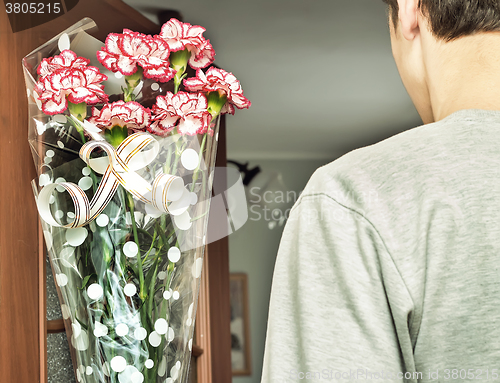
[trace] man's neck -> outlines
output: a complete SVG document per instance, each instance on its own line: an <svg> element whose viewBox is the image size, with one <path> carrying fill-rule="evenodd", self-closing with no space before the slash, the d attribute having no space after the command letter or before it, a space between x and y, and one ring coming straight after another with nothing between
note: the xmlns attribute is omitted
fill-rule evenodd
<svg viewBox="0 0 500 383"><path fill-rule="evenodd" d="M448 43L441 43L429 52L426 59L427 77L427 82L429 90L434 121L438 121L459 110L468 109L500 110L500 33L484 33L472 36L468 36Z"/></svg>

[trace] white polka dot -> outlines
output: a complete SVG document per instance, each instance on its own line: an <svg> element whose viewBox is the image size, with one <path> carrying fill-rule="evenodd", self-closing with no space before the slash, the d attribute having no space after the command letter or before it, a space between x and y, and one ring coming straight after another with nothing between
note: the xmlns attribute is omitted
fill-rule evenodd
<svg viewBox="0 0 500 383"><path fill-rule="evenodd" d="M62 287L67 285L68 281L68 277L64 274L56 274L56 279L58 286Z"/></svg>
<svg viewBox="0 0 500 383"><path fill-rule="evenodd" d="M194 307L194 303L191 303L188 309L188 317L191 318L193 313Z"/></svg>
<svg viewBox="0 0 500 383"><path fill-rule="evenodd" d="M161 335L166 334L168 330L168 324L166 320L162 318L161 318L156 321L154 326L157 333Z"/></svg>
<svg viewBox="0 0 500 383"><path fill-rule="evenodd" d="M107 326L106 326L101 323L97 321L98 322L95 322L94 336L99 337L104 336L108 334L108 330Z"/></svg>
<svg viewBox="0 0 500 383"><path fill-rule="evenodd" d="M75 247L80 245L84 242L88 235L88 232L86 228L82 227L78 228L72 229L67 229L66 232L65 236L66 240L70 245L75 246Z"/></svg>
<svg viewBox="0 0 500 383"><path fill-rule="evenodd" d="M64 143L60 141L57 141L57 146L58 144L59 148L64 148Z"/></svg>
<svg viewBox="0 0 500 383"><path fill-rule="evenodd" d="M149 359L147 361L146 359L145 366L146 368L150 369L155 366L154 365L154 364L153 360Z"/></svg>
<svg viewBox="0 0 500 383"><path fill-rule="evenodd" d="M70 41L69 37L67 33L63 33L59 38L58 43L58 47L61 52L64 50L70 49Z"/></svg>
<svg viewBox="0 0 500 383"><path fill-rule="evenodd" d="M117 335L120 336L125 336L127 335L129 331L129 327L124 323L121 323L117 325L115 329Z"/></svg>
<svg viewBox="0 0 500 383"><path fill-rule="evenodd" d="M89 341L88 336L85 330L82 330L79 336L78 337L72 336L71 341L72 344L75 349L79 351L83 351L87 350L89 345Z"/></svg>
<svg viewBox="0 0 500 383"><path fill-rule="evenodd" d="M133 373L130 378L130 383L143 383L144 381L144 377L142 373L138 371L137 371Z"/></svg>
<svg viewBox="0 0 500 383"><path fill-rule="evenodd" d="M190 192L191 199L190 203L191 205L195 205L197 203L198 199L198 197L196 193L192 192Z"/></svg>
<svg viewBox="0 0 500 383"><path fill-rule="evenodd" d="M119 79L123 77L123 75L119 72L115 72L114 74L115 78Z"/></svg>
<svg viewBox="0 0 500 383"><path fill-rule="evenodd" d="M124 290L125 295L129 296L130 297L134 296L136 294L137 290L136 286L133 284L130 283L125 285Z"/></svg>
<svg viewBox="0 0 500 383"><path fill-rule="evenodd" d="M144 378L137 368L133 366L126 366L126 368L122 371L124 372L119 373L118 378L119 383L142 383ZM140 376L138 375L136 374L140 374Z"/></svg>
<svg viewBox="0 0 500 383"><path fill-rule="evenodd" d="M186 321L186 325L189 326L191 326L192 322L192 319L190 318L189 317Z"/></svg>
<svg viewBox="0 0 500 383"><path fill-rule="evenodd" d="M100 214L96 219L96 224L101 227L105 227L108 225L109 221L109 217L105 214Z"/></svg>
<svg viewBox="0 0 500 383"><path fill-rule="evenodd" d="M47 231L43 231L45 239L46 246L48 251L52 248L53 242L53 238L51 232Z"/></svg>
<svg viewBox="0 0 500 383"><path fill-rule="evenodd" d="M60 177L56 179L54 183L62 183L67 181L64 178ZM61 192L61 193L65 191L65 188L62 186L57 186L56 189L57 191Z"/></svg>
<svg viewBox="0 0 500 383"><path fill-rule="evenodd" d="M82 328L79 322L73 322L71 326L72 326L72 332L74 337L77 338L81 335Z"/></svg>
<svg viewBox="0 0 500 383"><path fill-rule="evenodd" d="M168 251L168 258L171 262L175 263L179 261L181 254L180 250L176 247L171 247Z"/></svg>
<svg viewBox="0 0 500 383"><path fill-rule="evenodd" d="M179 370L180 370L181 366L181 362L179 361L177 361L175 365L176 369Z"/></svg>
<svg viewBox="0 0 500 383"><path fill-rule="evenodd" d="M216 138L215 138L217 142L218 140L219 132L216 133Z"/></svg>
<svg viewBox="0 0 500 383"><path fill-rule="evenodd" d="M188 347L191 352L192 350L192 345L193 339L190 339L188 343Z"/></svg>
<svg viewBox="0 0 500 383"><path fill-rule="evenodd" d="M174 331L172 327L169 327L167 336L167 340L170 342L174 339L175 335Z"/></svg>
<svg viewBox="0 0 500 383"><path fill-rule="evenodd" d="M54 115L52 118L53 121L58 123L63 124L67 123L67 117L65 115L59 114L58 115Z"/></svg>
<svg viewBox="0 0 500 383"><path fill-rule="evenodd" d="M89 189L92 187L93 181L91 177L82 177L78 182L78 186L84 191Z"/></svg>
<svg viewBox="0 0 500 383"><path fill-rule="evenodd" d="M77 377L77 381L80 382L81 382L81 374L79 370L77 370L76 373Z"/></svg>
<svg viewBox="0 0 500 383"><path fill-rule="evenodd" d="M64 216L64 212L60 210L59 210L55 212L55 215L54 213L55 218L59 219L63 217Z"/></svg>
<svg viewBox="0 0 500 383"><path fill-rule="evenodd" d="M85 371L85 366L81 365L78 367L78 368L81 374L82 372L82 375Z"/></svg>
<svg viewBox="0 0 500 383"><path fill-rule="evenodd" d="M178 300L180 296L179 292L178 291L174 291L172 296L174 300Z"/></svg>
<svg viewBox="0 0 500 383"><path fill-rule="evenodd" d="M89 176L91 173L91 169L88 167L84 167L82 170L82 174L85 176Z"/></svg>
<svg viewBox="0 0 500 383"><path fill-rule="evenodd" d="M202 270L203 260L202 258L197 258L193 264L192 269L192 274L194 278L199 278L201 275Z"/></svg>
<svg viewBox="0 0 500 383"><path fill-rule="evenodd" d="M161 341L161 337L156 331L152 331L154 332L151 332L148 338L149 342L153 347L157 347L160 345Z"/></svg>
<svg viewBox="0 0 500 383"><path fill-rule="evenodd" d="M70 310L68 306L64 304L61 305L61 310L63 318L66 320L70 317Z"/></svg>
<svg viewBox="0 0 500 383"><path fill-rule="evenodd" d="M159 88L159 84L155 82L151 84L151 88L153 91L157 91Z"/></svg>
<svg viewBox="0 0 500 383"><path fill-rule="evenodd" d="M28 87L27 89L27 97L29 98L31 95L31 91Z"/></svg>
<svg viewBox="0 0 500 383"><path fill-rule="evenodd" d="M169 377L169 378L166 379L165 383L172 383L175 381L173 379Z"/></svg>
<svg viewBox="0 0 500 383"><path fill-rule="evenodd" d="M73 212L69 212L68 211L67 216L69 219L74 219L75 217L75 213Z"/></svg>
<svg viewBox="0 0 500 383"><path fill-rule="evenodd" d="M120 372L124 371L127 366L127 363L124 357L120 356L115 356L111 361L110 363L111 367L114 371L119 373Z"/></svg>
<svg viewBox="0 0 500 383"><path fill-rule="evenodd" d="M44 164L49 164L52 160L52 158L50 157L45 157L44 160Z"/></svg>
<svg viewBox="0 0 500 383"><path fill-rule="evenodd" d="M134 332L134 337L138 340L144 340L147 336L147 332L145 328L139 327Z"/></svg>
<svg viewBox="0 0 500 383"><path fill-rule="evenodd" d="M52 194L49 198L49 204L53 204L56 200L54 196Z"/></svg>
<svg viewBox="0 0 500 383"><path fill-rule="evenodd" d="M97 300L101 298L103 294L103 289L99 284L95 283L92 283L87 289L87 294L91 300Z"/></svg>
<svg viewBox="0 0 500 383"><path fill-rule="evenodd" d="M41 174L39 178L39 186L44 186L50 183L51 182L50 177L48 174Z"/></svg>
<svg viewBox="0 0 500 383"><path fill-rule="evenodd" d="M86 373L87 375L91 375L93 372L93 370L91 366L87 366L86 369Z"/></svg>
<svg viewBox="0 0 500 383"><path fill-rule="evenodd" d="M47 150L46 152L46 156L49 157L54 157L55 153L53 150Z"/></svg>
<svg viewBox="0 0 500 383"><path fill-rule="evenodd" d="M174 222L177 227L182 230L188 230L191 226L192 225L191 218L188 212L186 211L182 213L182 214L174 216Z"/></svg>
<svg viewBox="0 0 500 383"><path fill-rule="evenodd" d="M128 257L136 257L138 253L138 247L136 243L131 241L129 241L124 244L123 249L124 254Z"/></svg>
<svg viewBox="0 0 500 383"><path fill-rule="evenodd" d="M107 376L109 377L110 375L109 367L109 363L107 362L105 362L102 367L103 373Z"/></svg>
<svg viewBox="0 0 500 383"><path fill-rule="evenodd" d="M162 271L160 272L159 272L157 277L159 278L157 279L163 280L167 277L167 273Z"/></svg>
<svg viewBox="0 0 500 383"><path fill-rule="evenodd" d="M90 222L89 226L90 230L94 233L96 230L96 226L94 221Z"/></svg>
<svg viewBox="0 0 500 383"><path fill-rule="evenodd" d="M184 150L181 156L181 162L184 167L189 170L193 170L198 166L199 158L198 154L194 149L190 148Z"/></svg>
<svg viewBox="0 0 500 383"><path fill-rule="evenodd" d="M167 364L166 358L164 357L163 357L158 367L158 372L157 372L159 376L164 376L166 372Z"/></svg>
<svg viewBox="0 0 500 383"><path fill-rule="evenodd" d="M171 292L169 291L164 291L163 295L164 299L166 299L167 300L171 298Z"/></svg>
<svg viewBox="0 0 500 383"><path fill-rule="evenodd" d="M178 376L179 371L175 366L175 365L171 368L170 373L171 377L174 381Z"/></svg>

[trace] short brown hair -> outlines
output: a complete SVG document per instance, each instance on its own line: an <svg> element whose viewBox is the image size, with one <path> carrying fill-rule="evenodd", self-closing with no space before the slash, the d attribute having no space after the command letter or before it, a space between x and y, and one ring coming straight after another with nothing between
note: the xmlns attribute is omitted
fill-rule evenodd
<svg viewBox="0 0 500 383"><path fill-rule="evenodd" d="M449 41L479 32L483 32L500 31L500 1L496 0L419 0L418 7L427 18L433 34L437 38ZM389 7L390 14L395 29L397 29L399 8L397 0L383 0Z"/></svg>

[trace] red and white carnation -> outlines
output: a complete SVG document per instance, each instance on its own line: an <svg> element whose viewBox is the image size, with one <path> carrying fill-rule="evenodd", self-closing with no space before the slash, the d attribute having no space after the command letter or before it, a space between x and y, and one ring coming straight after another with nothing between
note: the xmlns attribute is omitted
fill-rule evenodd
<svg viewBox="0 0 500 383"><path fill-rule="evenodd" d="M90 60L82 57L78 57L76 53L70 50L63 50L60 55L48 58L44 58L40 64L37 70L38 74L43 77L51 74L61 69L83 69L89 64Z"/></svg>
<svg viewBox="0 0 500 383"><path fill-rule="evenodd" d="M97 57L103 66L114 72L119 72L124 75L131 75L137 71L137 65L143 68L143 76L162 82L166 82L173 78L176 72L170 66L169 57L170 51L166 42L159 38L150 36L124 29L122 34L111 33L106 37L105 46L100 49L102 50L97 52Z"/></svg>
<svg viewBox="0 0 500 383"><path fill-rule="evenodd" d="M221 110L221 114L230 113L234 115L235 110L234 106L240 109L251 107L251 102L243 96L243 91L240 83L232 73L216 68L212 67L207 70L206 74L200 69L197 70L195 77L184 80L184 85L187 90L192 91L213 92L217 91L219 94L227 96L227 101Z"/></svg>
<svg viewBox="0 0 500 383"><path fill-rule="evenodd" d="M207 30L200 26L194 26L188 23L183 23L176 19L172 18L162 26L161 31L159 36L167 43L171 52L174 52L186 49L191 53L191 56L188 63L193 69L204 68L214 62L215 52L209 40L204 38L202 34Z"/></svg>
<svg viewBox="0 0 500 383"><path fill-rule="evenodd" d="M179 133L189 135L203 134L208 131L212 118L211 114L207 111L208 103L206 97L201 93L196 93L178 92L176 95L168 91L165 96L158 96L157 101L152 108L152 122L148 128L151 133L161 136L165 136L172 130L177 127Z"/></svg>
<svg viewBox="0 0 500 383"><path fill-rule="evenodd" d="M111 129L114 126L126 127L134 131L143 131L149 123L151 115L149 110L138 103L134 101L125 102L122 100L104 105L101 111L94 107L92 110L92 116L87 120L90 122L101 128L107 128Z"/></svg>
<svg viewBox="0 0 500 383"><path fill-rule="evenodd" d="M61 113L67 109L68 105L68 101L75 104L84 102L90 105L108 101L108 96L103 92L104 86L100 83L108 78L100 73L98 68L90 66L76 68L58 69L54 72L41 77L37 83L34 89L42 103L42 110L45 114L52 115Z"/></svg>

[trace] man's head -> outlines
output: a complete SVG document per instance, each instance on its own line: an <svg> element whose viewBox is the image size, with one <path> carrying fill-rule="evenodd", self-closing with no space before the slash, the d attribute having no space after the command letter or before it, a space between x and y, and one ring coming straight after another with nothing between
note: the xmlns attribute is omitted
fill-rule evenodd
<svg viewBox="0 0 500 383"><path fill-rule="evenodd" d="M496 0L419 0L417 6L428 19L431 30L435 37L442 40L449 41L478 32L500 31L500 1ZM382 0L389 6L390 16L394 27L397 28L399 16L399 0Z"/></svg>
<svg viewBox="0 0 500 383"><path fill-rule="evenodd" d="M436 113L435 101L438 97L432 94L439 94L439 89L432 89L440 86L439 81L447 72L454 71L458 74L461 64L454 66L454 61L466 61L471 58L473 62L474 55L484 55L485 48L480 54L474 50L485 46L484 32L500 32L500 0L383 0L389 6L389 24L393 54L403 82L419 113L425 123L432 122Z"/></svg>

